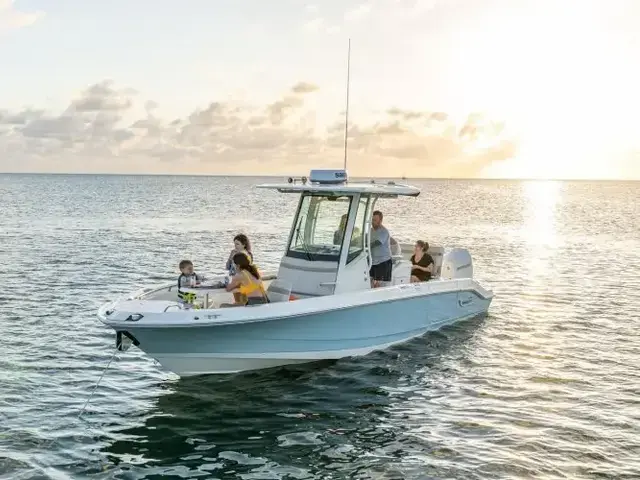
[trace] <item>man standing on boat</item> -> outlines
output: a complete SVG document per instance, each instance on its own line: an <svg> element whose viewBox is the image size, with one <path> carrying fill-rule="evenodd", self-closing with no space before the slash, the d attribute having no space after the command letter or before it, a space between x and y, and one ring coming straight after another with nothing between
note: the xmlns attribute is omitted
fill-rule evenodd
<svg viewBox="0 0 640 480"><path fill-rule="evenodd" d="M370 237L371 241L370 245L372 260L372 265L370 269L370 275L371 287L374 288L381 286L392 280L392 262L391 243L397 243L391 237L389 231L382 225L383 215L381 211L375 210L372 216L372 228Z"/></svg>

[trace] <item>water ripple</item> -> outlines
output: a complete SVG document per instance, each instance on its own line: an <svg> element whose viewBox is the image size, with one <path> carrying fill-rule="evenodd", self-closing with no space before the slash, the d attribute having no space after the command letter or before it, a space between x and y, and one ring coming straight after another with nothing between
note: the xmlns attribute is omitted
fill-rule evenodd
<svg viewBox="0 0 640 480"><path fill-rule="evenodd" d="M175 278L177 262L183 257L194 258L197 270L219 273L233 234L245 230L254 238L256 260L265 268L277 266L296 198L251 189L256 179L228 178L0 175L0 233L0 319L3 329L0 365L0 479L71 478L122 479L183 478L299 479L516 478L640 478L640 297L639 187L637 183L422 181L423 195L414 200L382 202L386 222L398 239L412 242L418 235L432 243L468 246L474 257L476 274L498 294L488 315L366 357L225 377L177 378L135 349L117 356L81 420L79 412L113 352L114 335L94 318L100 303L143 286ZM241 197L249 199L240 207L232 199Z"/></svg>

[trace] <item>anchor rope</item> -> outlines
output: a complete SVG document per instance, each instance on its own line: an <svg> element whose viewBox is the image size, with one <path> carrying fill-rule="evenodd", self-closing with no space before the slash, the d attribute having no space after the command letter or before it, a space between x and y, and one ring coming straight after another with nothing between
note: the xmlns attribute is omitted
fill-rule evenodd
<svg viewBox="0 0 640 480"><path fill-rule="evenodd" d="M88 432L93 433L90 424L81 418L97 389L101 381L120 348L121 343L116 346L116 348L102 372L95 386L76 419L78 421L82 421ZM60 442L55 437L50 439L37 442L39 446L49 448L53 445ZM101 466L103 471L107 468L107 464L102 460L98 460ZM40 468L45 468L41 466L36 461L36 465Z"/></svg>
<svg viewBox="0 0 640 480"><path fill-rule="evenodd" d="M90 395L86 401L77 418L79 421L93 397L101 381L109 367L111 363L115 357L121 345L121 343L116 346L116 347L112 355L107 364L103 370Z"/></svg>
<svg viewBox="0 0 640 480"><path fill-rule="evenodd" d="M116 347L114 351L102 372L91 393L77 417L77 421L82 421L85 425L88 432L93 433L97 433L97 431L92 432L92 426L87 422L82 419L82 416L89 404L108 369L113 360L116 356L122 344L122 340ZM101 459L97 461L100 465L102 471L106 471L108 467L108 463Z"/></svg>

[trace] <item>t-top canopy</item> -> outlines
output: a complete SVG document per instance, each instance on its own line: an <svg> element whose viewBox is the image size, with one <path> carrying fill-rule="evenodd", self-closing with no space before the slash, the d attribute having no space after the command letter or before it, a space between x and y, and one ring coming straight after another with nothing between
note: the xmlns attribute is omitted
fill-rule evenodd
<svg viewBox="0 0 640 480"><path fill-rule="evenodd" d="M277 190L282 193L300 193L304 192L347 195L360 194L365 194L383 197L411 196L415 197L420 194L420 189L411 185L397 184L395 182L377 183L372 180L369 184L364 182L356 183L348 183L348 173L344 170L311 170L310 179L304 177L297 179L289 178L287 183L260 184L256 188L272 189Z"/></svg>

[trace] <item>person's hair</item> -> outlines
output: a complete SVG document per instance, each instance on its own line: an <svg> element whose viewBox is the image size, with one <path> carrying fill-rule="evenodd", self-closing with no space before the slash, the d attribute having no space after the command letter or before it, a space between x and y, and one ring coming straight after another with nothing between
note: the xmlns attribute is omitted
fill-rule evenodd
<svg viewBox="0 0 640 480"><path fill-rule="evenodd" d="M246 235L241 233L241 234L236 235L233 240L236 241L236 240L240 242L244 247L247 252L251 252L251 245L249 240L247 236Z"/></svg>
<svg viewBox="0 0 640 480"><path fill-rule="evenodd" d="M182 270L187 267L193 265L192 261L188 260L181 260L179 264L179 269Z"/></svg>
<svg viewBox="0 0 640 480"><path fill-rule="evenodd" d="M259 273L256 267L252 264L247 256L243 253L238 253L233 256L233 263L241 270L245 270L249 272L252 276L258 280L261 278Z"/></svg>
<svg viewBox="0 0 640 480"><path fill-rule="evenodd" d="M383 213L381 211L377 210L373 212L372 216L376 216L376 215L380 217L381 220L383 220Z"/></svg>
<svg viewBox="0 0 640 480"><path fill-rule="evenodd" d="M419 241L416 241L416 245L420 247L422 250L422 251L426 253L428 251L429 247L429 243L421 240L417 240Z"/></svg>

